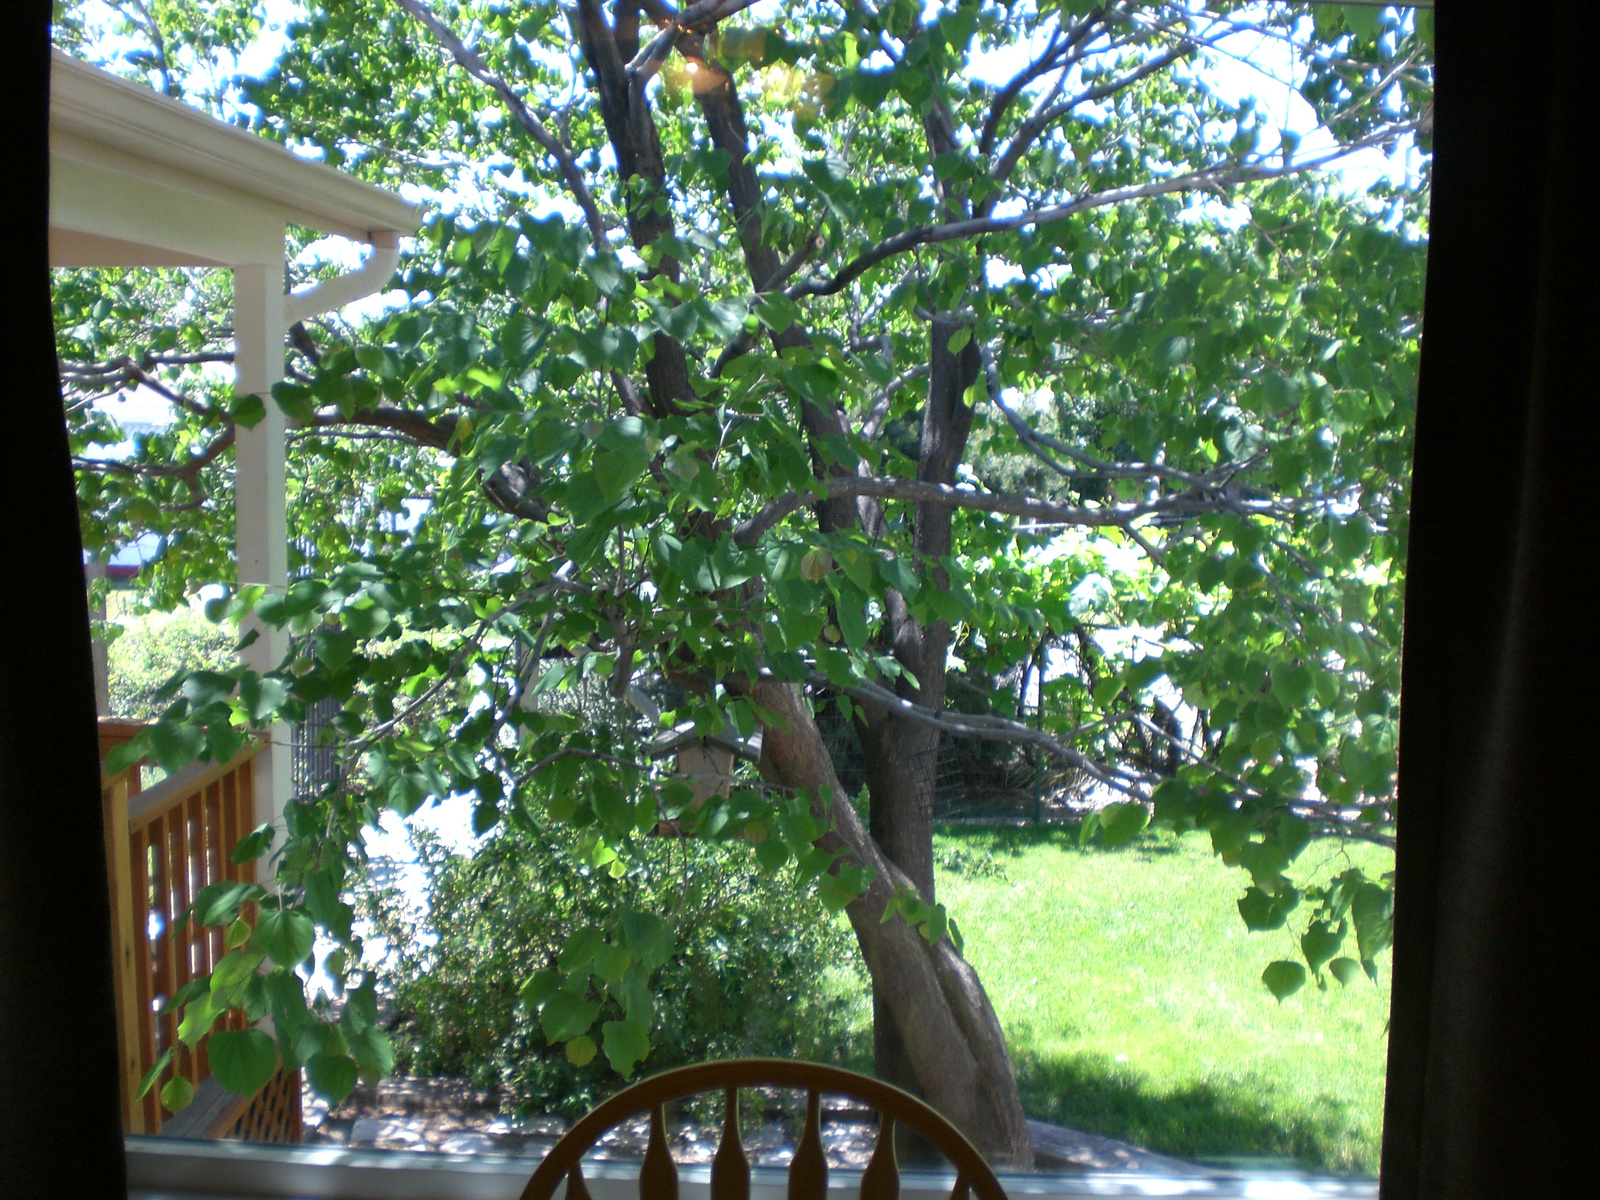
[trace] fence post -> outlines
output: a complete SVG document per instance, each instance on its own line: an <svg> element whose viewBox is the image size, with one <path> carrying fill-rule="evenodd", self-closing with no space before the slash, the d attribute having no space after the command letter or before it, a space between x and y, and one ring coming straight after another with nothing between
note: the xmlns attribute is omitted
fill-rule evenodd
<svg viewBox="0 0 1600 1200"><path fill-rule="evenodd" d="M141 1076L138 975L135 943L141 922L136 921L128 810L129 784L126 772L109 780L103 791L103 827L111 905L111 923L114 985L117 1002L117 1032L123 1122L126 1133L144 1133L144 1106L135 1098Z"/></svg>

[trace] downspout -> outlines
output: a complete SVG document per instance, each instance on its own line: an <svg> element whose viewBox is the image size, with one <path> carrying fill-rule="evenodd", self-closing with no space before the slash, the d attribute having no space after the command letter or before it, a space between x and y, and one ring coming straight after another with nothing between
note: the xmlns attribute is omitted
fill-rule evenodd
<svg viewBox="0 0 1600 1200"><path fill-rule="evenodd" d="M350 272L285 295L284 300L285 325L289 326L313 316L341 308L348 304L381 291L393 276L399 261L399 233L388 230L370 232L371 252L359 267Z"/></svg>

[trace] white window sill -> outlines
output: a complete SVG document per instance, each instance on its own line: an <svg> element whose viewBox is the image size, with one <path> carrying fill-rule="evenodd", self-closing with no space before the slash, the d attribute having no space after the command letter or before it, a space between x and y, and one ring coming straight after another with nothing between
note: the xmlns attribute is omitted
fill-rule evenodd
<svg viewBox="0 0 1600 1200"><path fill-rule="evenodd" d="M305 1200L517 1200L538 1162L533 1158L267 1145L129 1137L126 1142L130 1200L244 1200L250 1198ZM1279 1174L1243 1174L1221 1178L1174 1178L1135 1173L1001 1176L1001 1182L1011 1197L1128 1196L1208 1197L1223 1200L1370 1200L1377 1195L1376 1182ZM594 1200L638 1200L636 1164L585 1164L584 1175ZM905 1171L901 1179L901 1200L948 1200L954 1181L952 1174ZM751 1200L786 1200L787 1172L760 1168L752 1172ZM709 1200L709 1167L680 1167L681 1200ZM845 1200L858 1194L860 1172L830 1171L829 1190Z"/></svg>

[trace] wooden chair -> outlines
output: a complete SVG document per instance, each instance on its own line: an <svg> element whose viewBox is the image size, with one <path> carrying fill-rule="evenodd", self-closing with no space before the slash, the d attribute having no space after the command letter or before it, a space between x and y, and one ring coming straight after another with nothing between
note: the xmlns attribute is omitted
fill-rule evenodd
<svg viewBox="0 0 1600 1200"><path fill-rule="evenodd" d="M896 1087L848 1070L810 1063L765 1059L741 1059L704 1063L662 1073L638 1083L599 1105L575 1124L545 1157L521 1195L521 1200L552 1200L563 1178L569 1181L565 1200L591 1200L581 1172L581 1159L606 1131L632 1117L649 1112L650 1134L640 1172L640 1200L678 1200L678 1171L668 1152L662 1105L683 1097L722 1088L726 1095L723 1134L711 1168L710 1200L749 1200L751 1170L739 1136L738 1089L752 1087L804 1088L808 1093L805 1126L789 1170L788 1200L825 1200L828 1170L820 1137L820 1094L842 1094L866 1102L882 1115L875 1150L861 1180L860 1200L899 1200L899 1175L894 1146L894 1125L897 1120L921 1135L955 1167L958 1176L950 1199L1007 1200L993 1171L967 1139L935 1109Z"/></svg>

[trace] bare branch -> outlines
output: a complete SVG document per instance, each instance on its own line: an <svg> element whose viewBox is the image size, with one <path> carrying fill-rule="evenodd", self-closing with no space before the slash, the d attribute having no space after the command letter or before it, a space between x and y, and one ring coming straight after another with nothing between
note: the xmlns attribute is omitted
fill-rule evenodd
<svg viewBox="0 0 1600 1200"><path fill-rule="evenodd" d="M505 81L491 71L481 57L466 46L428 7L423 0L394 0L435 35L456 62L472 76L499 95L517 120L537 143L556 160L562 177L585 216L596 248L606 245L606 223L571 152L561 141L527 106Z"/></svg>
<svg viewBox="0 0 1600 1200"><path fill-rule="evenodd" d="M735 530L734 541L741 546L750 546L784 517L804 507L841 496L867 496L1009 515L1032 521L1092 528L1128 528L1132 522L1155 515L1174 516L1213 512L1232 512L1271 516L1281 515L1277 508L1219 494L1186 493L1128 504L1099 507L1069 505L924 481L890 478L834 475L819 483L815 491L792 493L771 502Z"/></svg>
<svg viewBox="0 0 1600 1200"><path fill-rule="evenodd" d="M1181 45L1144 63L1138 68L1118 78L1085 90L1067 100L1044 107L1032 113L1014 135L990 172L991 179L1000 183L1008 179L1025 152L1051 124L1080 105L1111 96L1156 73L1193 52L1193 45ZM991 212L1001 193L997 189L988 194L977 209L980 216Z"/></svg>
<svg viewBox="0 0 1600 1200"><path fill-rule="evenodd" d="M864 420L861 427L861 436L870 440L878 435L886 418L893 399L900 389L908 383L927 376L931 369L929 363L922 363L892 378L881 391L872 409Z"/></svg>
<svg viewBox="0 0 1600 1200"><path fill-rule="evenodd" d="M1104 785L1139 799L1147 798L1143 789L1144 777L1127 772L1125 768L1108 767L1096 762L1057 737L1019 722L987 715L957 713L946 710L937 711L918 705L883 686L867 682L838 687L821 674L812 678L813 685L836 689L863 703L888 709L903 718L957 736L1034 746L1073 764Z"/></svg>
<svg viewBox="0 0 1600 1200"><path fill-rule="evenodd" d="M919 246L964 240L995 232L1006 232L1052 223L1081 212L1138 199L1272 179L1316 170L1367 146L1374 145L1416 128L1416 121L1397 125L1319 156L1281 167L1239 163L1218 164L1165 180L1095 192L1066 203L1034 209L1006 217L987 217L914 228L888 239L862 252L830 279L812 279L786 290L789 298L837 294L877 264Z"/></svg>

